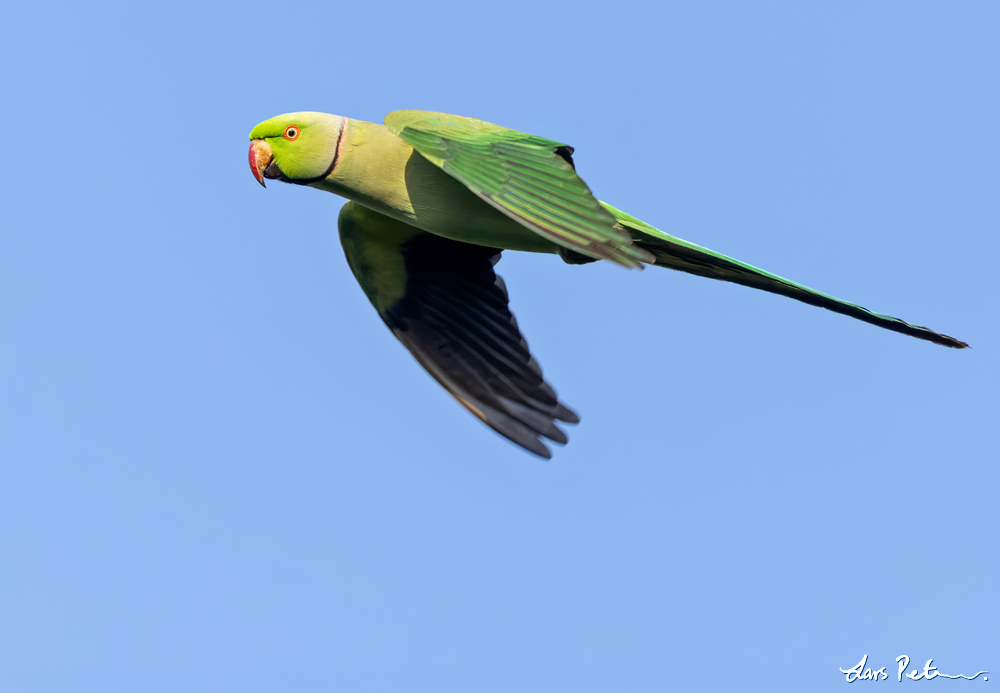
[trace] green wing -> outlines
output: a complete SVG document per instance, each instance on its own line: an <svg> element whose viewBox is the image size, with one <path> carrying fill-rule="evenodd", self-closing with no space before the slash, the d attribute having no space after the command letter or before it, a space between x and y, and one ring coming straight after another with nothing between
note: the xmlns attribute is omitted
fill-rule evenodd
<svg viewBox="0 0 1000 693"><path fill-rule="evenodd" d="M617 225L614 216L608 213L575 171L571 160L572 148L562 143L530 135L471 118L421 111L395 111L384 118L386 127L410 145L425 158L461 182L482 199L533 231L559 245L598 259L606 259L628 267L639 267L652 261L652 255L633 244L630 234Z"/></svg>
<svg viewBox="0 0 1000 693"><path fill-rule="evenodd" d="M424 232L349 201L342 209L338 223L342 243L350 267L383 321L418 361L458 401L490 427L527 450L547 458L552 455L540 437L565 445L567 437L555 422L578 423L579 417L559 401L529 350L508 307L508 296L503 281L492 269L502 253L499 249L459 242Z"/></svg>
<svg viewBox="0 0 1000 693"><path fill-rule="evenodd" d="M952 337L938 333L925 327L910 324L898 318L873 312L863 307L844 301L665 233L603 202L608 211L614 215L619 224L631 231L638 245L650 251L656 258L656 265L715 279L732 282L792 298L805 303L827 309L886 329L954 348L966 348L967 344Z"/></svg>

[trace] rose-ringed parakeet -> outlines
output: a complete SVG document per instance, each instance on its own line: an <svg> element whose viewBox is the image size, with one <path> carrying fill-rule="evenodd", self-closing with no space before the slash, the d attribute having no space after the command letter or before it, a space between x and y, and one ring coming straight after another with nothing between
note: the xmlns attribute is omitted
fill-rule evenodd
<svg viewBox="0 0 1000 693"><path fill-rule="evenodd" d="M555 422L578 423L578 416L560 402L532 356L509 308L506 288L493 269L503 250L556 253L571 265L606 260L628 267L655 265L749 286L789 297L901 333L959 349L968 346L959 340L843 301L672 236L596 199L574 169L573 147L471 118L421 111L395 111L381 125L323 113L303 112L281 115L262 122L252 130L249 164L259 183L268 178L330 191L348 199L339 216L339 232L349 266L384 322L429 373L466 408L497 432L537 455L551 456L541 437L562 444L568 440Z"/></svg>

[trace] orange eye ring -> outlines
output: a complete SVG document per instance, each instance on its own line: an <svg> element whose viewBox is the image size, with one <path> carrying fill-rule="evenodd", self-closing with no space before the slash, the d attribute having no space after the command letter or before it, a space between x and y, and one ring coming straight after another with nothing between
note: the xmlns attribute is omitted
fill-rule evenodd
<svg viewBox="0 0 1000 693"><path fill-rule="evenodd" d="M301 132L299 127L294 125L290 125L285 128L283 133L283 137L287 140L292 141L296 140L300 136Z"/></svg>

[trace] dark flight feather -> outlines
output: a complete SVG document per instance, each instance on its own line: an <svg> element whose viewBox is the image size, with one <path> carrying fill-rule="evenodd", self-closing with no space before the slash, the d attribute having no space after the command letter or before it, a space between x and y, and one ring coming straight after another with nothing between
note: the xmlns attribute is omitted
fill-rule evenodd
<svg viewBox="0 0 1000 693"><path fill-rule="evenodd" d="M420 234L400 245L406 269L406 293L383 313L383 318L392 331L420 362L450 393L494 430L534 453L547 458L552 455L540 437L565 445L568 439L554 422L578 423L579 417L559 401L553 388L546 383L508 306L508 295L503 280L494 273L494 266L501 256L501 250L454 241L429 234Z"/></svg>

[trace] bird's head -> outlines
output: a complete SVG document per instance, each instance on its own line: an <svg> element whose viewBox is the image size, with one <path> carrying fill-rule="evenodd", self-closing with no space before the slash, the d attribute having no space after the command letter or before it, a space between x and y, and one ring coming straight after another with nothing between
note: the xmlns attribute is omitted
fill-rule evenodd
<svg viewBox="0 0 1000 693"><path fill-rule="evenodd" d="M257 125L250 134L249 163L255 178L264 186L264 178L277 179L291 183L306 184L326 177L333 168L345 120L339 116L314 112L298 112L276 116Z"/></svg>

